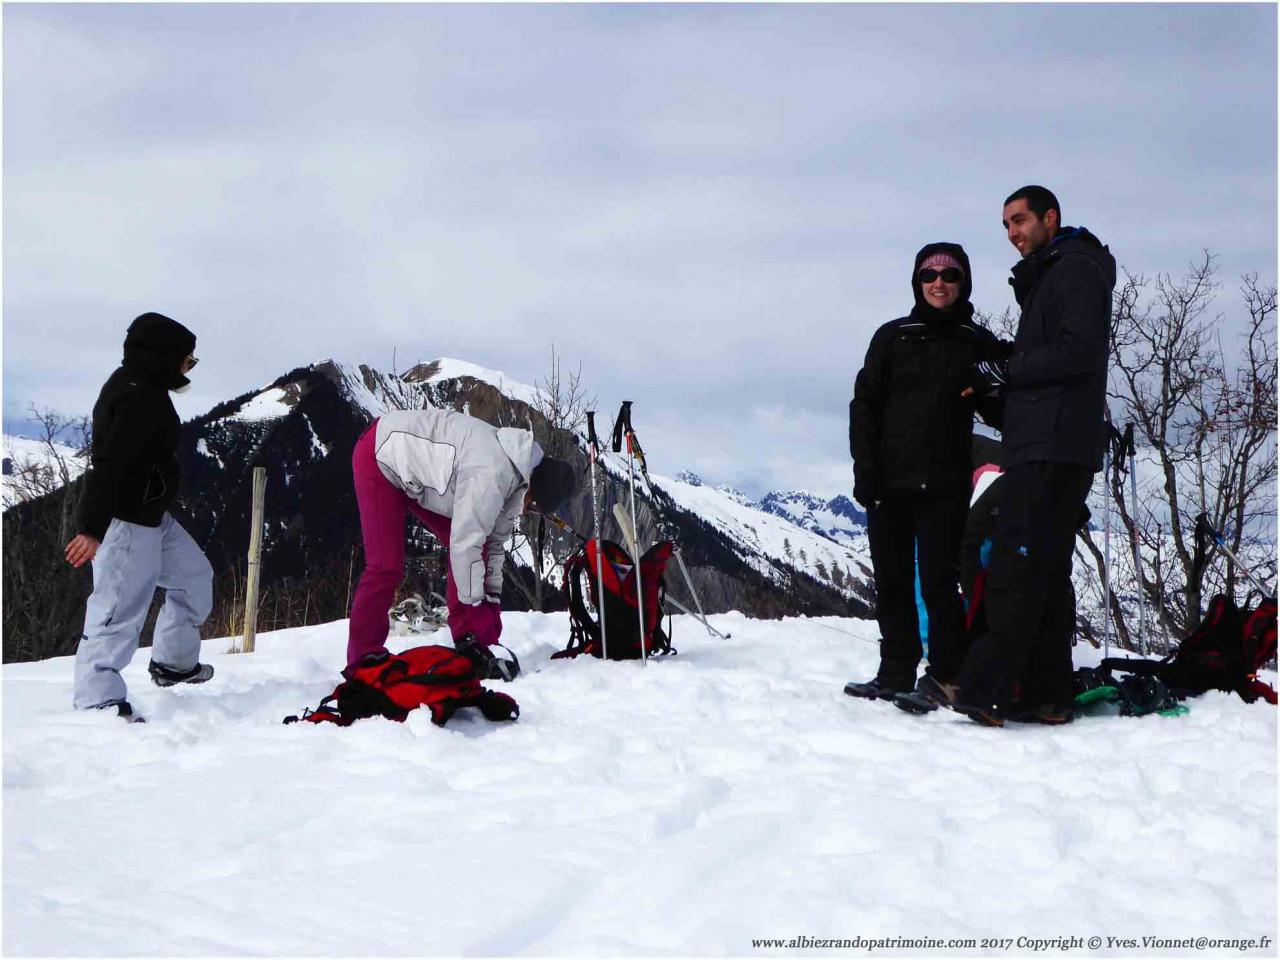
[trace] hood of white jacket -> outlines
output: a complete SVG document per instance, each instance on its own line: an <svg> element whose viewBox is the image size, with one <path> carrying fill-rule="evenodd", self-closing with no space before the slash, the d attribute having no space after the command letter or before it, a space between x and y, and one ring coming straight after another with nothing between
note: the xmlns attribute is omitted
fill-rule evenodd
<svg viewBox="0 0 1280 960"><path fill-rule="evenodd" d="M498 442L518 471L526 484L529 482L533 470L542 459L543 453L541 446L535 442L531 431L514 428L498 428L497 433Z"/></svg>

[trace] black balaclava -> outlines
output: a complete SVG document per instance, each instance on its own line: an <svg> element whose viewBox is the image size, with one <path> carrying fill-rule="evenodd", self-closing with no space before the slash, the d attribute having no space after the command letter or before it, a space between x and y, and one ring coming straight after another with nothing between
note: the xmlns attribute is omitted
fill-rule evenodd
<svg viewBox="0 0 1280 960"><path fill-rule="evenodd" d="M159 313L149 312L137 317L129 326L124 346L123 366L132 374L154 385L170 390L177 390L191 383L181 372L182 359L194 353L197 337L180 323Z"/></svg>

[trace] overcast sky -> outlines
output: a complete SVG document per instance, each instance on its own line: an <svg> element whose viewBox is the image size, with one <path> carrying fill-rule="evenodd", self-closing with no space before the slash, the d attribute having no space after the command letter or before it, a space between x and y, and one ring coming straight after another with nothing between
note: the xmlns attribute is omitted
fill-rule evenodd
<svg viewBox="0 0 1280 960"><path fill-rule="evenodd" d="M1066 223L1088 225L1133 272L1179 271L1205 247L1220 254L1227 313L1239 274L1255 270L1274 281L1277 251L1276 7L1269 5L637 5L613 6L241 5L4 5L3 407L6 430L19 429L29 402L87 414L135 314L155 309L186 323L200 338L194 388L175 402L185 419L302 364L332 356L385 369L439 356L460 357L533 383L546 374L551 343L582 369L606 422L626 398L655 473L692 469L755 493L804 486L829 496L848 492L847 404L872 331L910 308L912 254L927 241L960 241L974 261L976 305L996 312L1013 303L1006 276L1017 256L1000 229L1001 200L1021 184L1041 182L1059 194Z"/></svg>

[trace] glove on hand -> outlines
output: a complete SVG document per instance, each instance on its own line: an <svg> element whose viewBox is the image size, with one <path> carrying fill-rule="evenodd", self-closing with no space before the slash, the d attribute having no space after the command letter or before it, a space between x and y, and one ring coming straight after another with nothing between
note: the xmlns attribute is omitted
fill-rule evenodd
<svg viewBox="0 0 1280 960"><path fill-rule="evenodd" d="M965 382L976 396L990 396L1008 383L1008 361L1004 359L987 359L974 364Z"/></svg>

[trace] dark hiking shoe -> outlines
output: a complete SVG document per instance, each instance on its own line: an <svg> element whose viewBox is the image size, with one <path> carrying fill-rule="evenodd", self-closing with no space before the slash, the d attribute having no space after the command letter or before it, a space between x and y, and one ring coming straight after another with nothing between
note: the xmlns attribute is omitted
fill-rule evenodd
<svg viewBox="0 0 1280 960"><path fill-rule="evenodd" d="M120 701L112 701L99 705L97 709L102 710L114 709L120 717L129 723L146 723L145 718L140 715L134 713L131 706L127 701L122 700Z"/></svg>
<svg viewBox="0 0 1280 960"><path fill-rule="evenodd" d="M895 694L891 701L895 706L906 712L918 715L926 714L937 710L939 705L935 702L917 691Z"/></svg>
<svg viewBox="0 0 1280 960"><path fill-rule="evenodd" d="M873 699L892 700L896 694L910 692L905 690L888 686L877 677L869 682L849 682L844 688L844 694L851 696L864 699Z"/></svg>
<svg viewBox="0 0 1280 960"><path fill-rule="evenodd" d="M455 650L471 660L476 678L482 680L501 680L507 682L514 680L520 673L520 665L514 653L500 644L485 646L478 643L473 633L468 633L455 641Z"/></svg>
<svg viewBox="0 0 1280 960"><path fill-rule="evenodd" d="M893 699L895 705L907 712L918 714L931 712L941 707L952 707L958 694L958 686L954 684L944 684L931 675L927 673L920 677L913 692L897 694Z"/></svg>
<svg viewBox="0 0 1280 960"><path fill-rule="evenodd" d="M957 701L959 689L957 684L940 682L936 677L926 673L918 680L915 692L938 706L947 707L953 706Z"/></svg>
<svg viewBox="0 0 1280 960"><path fill-rule="evenodd" d="M214 669L211 665L199 664L186 671L180 671L161 665L152 660L149 664L148 671L152 680L157 686L166 687L182 683L200 684L208 681L214 674Z"/></svg>
<svg viewBox="0 0 1280 960"><path fill-rule="evenodd" d="M1003 727L1005 721L997 707L978 706L959 699L952 705L952 709L981 725L991 727Z"/></svg>
<svg viewBox="0 0 1280 960"><path fill-rule="evenodd" d="M1048 725L1061 725L1073 722L1073 711L1053 704L1044 704L1033 707L1016 705L1012 708L1008 719L1012 722Z"/></svg>

